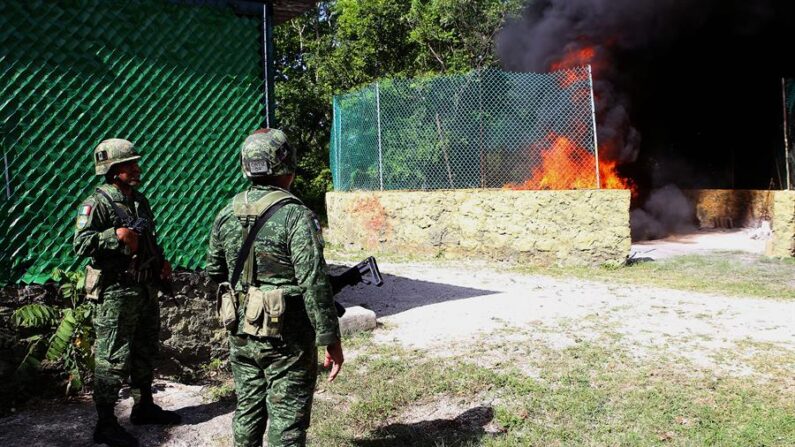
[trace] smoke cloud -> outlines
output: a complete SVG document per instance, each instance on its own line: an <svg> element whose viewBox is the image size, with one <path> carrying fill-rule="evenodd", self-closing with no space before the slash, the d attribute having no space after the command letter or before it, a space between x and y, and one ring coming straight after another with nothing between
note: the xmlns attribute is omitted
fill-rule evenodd
<svg viewBox="0 0 795 447"><path fill-rule="evenodd" d="M497 39L497 53L505 70L544 72L560 67L590 63L593 71L600 158L618 162L620 174L629 177L642 191L633 216L633 235L644 238L659 237L690 225L692 207L677 188L702 188L766 189L779 178L784 167L781 104L781 77L795 77L795 30L795 0L534 0L526 8L521 16L506 24ZM588 62L569 56L587 48L592 56Z"/></svg>

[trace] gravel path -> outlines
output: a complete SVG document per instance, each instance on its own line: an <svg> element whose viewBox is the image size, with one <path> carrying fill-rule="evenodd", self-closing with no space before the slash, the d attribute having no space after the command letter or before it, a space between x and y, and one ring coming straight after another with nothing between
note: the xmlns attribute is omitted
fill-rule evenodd
<svg viewBox="0 0 795 447"><path fill-rule="evenodd" d="M339 298L345 305L362 305L375 311L382 326L375 333L375 341L382 343L399 343L407 347L421 348L443 356L465 352L474 344L498 341L499 337L530 337L551 347L564 348L580 340L596 339L605 334L620 334L620 341L641 359L646 353L663 349L690 359L699 366L730 374L749 374L751 367L740 362L728 365L717 360L725 352L736 352L739 344L763 344L769 349L795 352L795 302L746 298L732 298L646 287L618 285L505 273L491 267L469 263L459 265L437 266L414 264L382 264L386 284L379 289L362 286L344 292ZM185 425L168 429L129 427L141 440L141 446L231 446L232 403L203 403L201 387L166 383L155 397L164 407L179 411L185 419ZM45 403L0 420L0 447L93 446L86 427L92 427L95 415L90 400L84 399L69 404ZM123 424L128 424L130 399L125 399L117 411Z"/></svg>
<svg viewBox="0 0 795 447"><path fill-rule="evenodd" d="M407 347L428 349L442 355L463 352L456 349L489 340L495 330L505 334L505 329L532 330L532 337L554 347L563 348L581 339L593 339L606 332L621 334L623 343L641 356L648 350L668 349L672 354L685 356L705 368L719 368L714 359L728 349L734 349L738 343L751 344L760 343L795 353L795 301L786 301L728 297L665 289L502 273L489 268L470 264L446 267L401 264L381 266L382 271L396 276L388 276L383 287L375 292L359 287L341 299L346 304L362 304L374 310L385 327L375 333L378 342L398 342ZM734 365L732 372L743 374L747 369L745 365Z"/></svg>

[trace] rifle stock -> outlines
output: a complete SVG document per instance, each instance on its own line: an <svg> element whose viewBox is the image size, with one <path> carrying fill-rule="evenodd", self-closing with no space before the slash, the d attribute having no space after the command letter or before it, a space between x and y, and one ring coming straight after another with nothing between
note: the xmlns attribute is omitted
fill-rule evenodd
<svg viewBox="0 0 795 447"><path fill-rule="evenodd" d="M361 283L372 285L379 287L384 283L375 258L371 256L339 275L329 277L334 295L338 294L343 288ZM335 307L340 318L345 312L345 308L335 301Z"/></svg>

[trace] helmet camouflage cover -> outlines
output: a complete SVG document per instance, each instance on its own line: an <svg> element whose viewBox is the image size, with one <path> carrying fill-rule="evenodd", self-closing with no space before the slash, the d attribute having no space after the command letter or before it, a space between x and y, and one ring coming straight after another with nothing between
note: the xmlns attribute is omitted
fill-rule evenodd
<svg viewBox="0 0 795 447"><path fill-rule="evenodd" d="M113 138L104 140L95 148L93 153L96 175L104 175L110 170L111 166L130 161L142 158L135 150L133 143L124 139Z"/></svg>
<svg viewBox="0 0 795 447"><path fill-rule="evenodd" d="M275 176L295 173L296 167L296 153L287 142L287 138L283 131L276 129L261 129L246 138L241 148L241 158L243 173L249 178L263 176Z"/></svg>

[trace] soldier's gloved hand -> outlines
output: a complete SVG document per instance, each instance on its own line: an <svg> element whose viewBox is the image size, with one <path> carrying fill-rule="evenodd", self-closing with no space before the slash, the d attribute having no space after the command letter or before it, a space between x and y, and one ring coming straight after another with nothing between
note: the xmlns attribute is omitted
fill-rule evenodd
<svg viewBox="0 0 795 447"><path fill-rule="evenodd" d="M326 352L323 366L325 368L332 367L327 380L331 382L335 379L339 372L344 361L343 350L341 344L341 340L326 347Z"/></svg>
<svg viewBox="0 0 795 447"><path fill-rule="evenodd" d="M171 264L169 262L164 260L163 266L160 275L161 280L166 281L171 281L172 279L172 273L173 273Z"/></svg>
<svg viewBox="0 0 795 447"><path fill-rule="evenodd" d="M124 244L134 253L138 252L138 234L126 227L122 227L115 230L117 238Z"/></svg>

